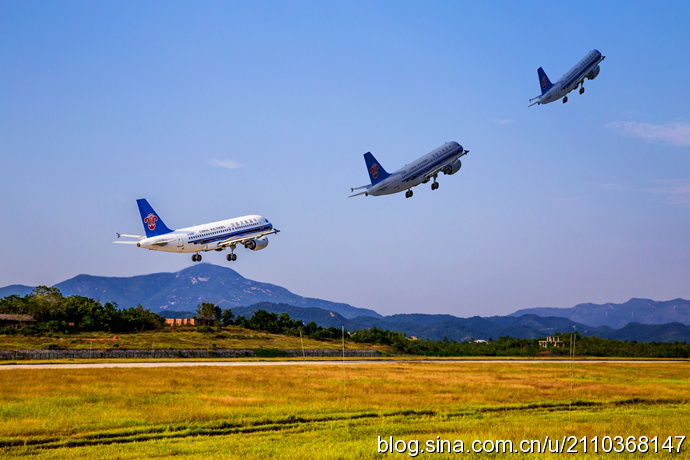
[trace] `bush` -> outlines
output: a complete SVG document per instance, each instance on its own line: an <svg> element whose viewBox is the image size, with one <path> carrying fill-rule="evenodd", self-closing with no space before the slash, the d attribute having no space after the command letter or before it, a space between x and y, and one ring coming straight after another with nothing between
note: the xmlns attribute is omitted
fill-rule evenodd
<svg viewBox="0 0 690 460"><path fill-rule="evenodd" d="M38 336L42 335L43 331L41 327L35 326L24 326L16 330L16 332L22 335L27 336Z"/></svg>
<svg viewBox="0 0 690 460"><path fill-rule="evenodd" d="M17 333L17 330L14 328L10 326L6 326L2 328L0 328L0 335L13 335Z"/></svg>

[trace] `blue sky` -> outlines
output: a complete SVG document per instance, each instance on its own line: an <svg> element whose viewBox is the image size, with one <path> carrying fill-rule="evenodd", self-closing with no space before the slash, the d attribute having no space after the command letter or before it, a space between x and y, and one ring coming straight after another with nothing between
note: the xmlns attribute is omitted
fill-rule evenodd
<svg viewBox="0 0 690 460"><path fill-rule="evenodd" d="M80 274L127 276L182 269L193 264L189 255L160 253L112 243L116 232L142 233L135 199L146 197L171 229L252 213L265 215L280 231L263 251L238 250L238 261L229 264L222 253L204 253L204 261L233 268L247 278L281 285L298 294L370 308L384 314L415 312L491 316L529 307L568 307L583 302L623 302L634 296L662 300L690 296L690 98L686 83L690 80L690 5L686 2L567 2L544 7L542 2L407 2L399 1L265 2L0 2L0 192L0 235L3 239L0 284L51 285ZM350 189L368 182L362 154L370 150L390 172L452 139L470 150L459 174L441 177L439 191L420 185L411 199L398 195L347 199ZM555 81L594 47L607 57L596 80L585 82L586 94L571 93L567 102L527 108L529 98L539 94L537 66Z"/></svg>

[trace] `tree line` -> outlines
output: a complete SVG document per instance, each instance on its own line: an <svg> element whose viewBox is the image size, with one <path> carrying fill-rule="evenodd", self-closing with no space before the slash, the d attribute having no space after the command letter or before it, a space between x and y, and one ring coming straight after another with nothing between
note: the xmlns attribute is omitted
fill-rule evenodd
<svg viewBox="0 0 690 460"><path fill-rule="evenodd" d="M196 319L211 320L216 327L224 327L235 326L240 328L290 336L296 336L301 335L319 340L325 340L340 339L344 333L347 340L349 334L344 330L332 326L325 328L312 321L306 324L301 320L292 319L287 312L279 314L260 309L256 311L249 318L243 315L235 316L230 308L222 309L211 302L203 302L196 308ZM204 326L199 330L206 330Z"/></svg>
<svg viewBox="0 0 690 460"><path fill-rule="evenodd" d="M508 337L500 337L496 340L458 342L450 340L410 340L403 333L373 328L367 331L357 331L351 338L356 341L389 345L396 353L413 355L447 357L467 357L474 356L497 357L534 357L545 356L568 357L571 352L571 343L573 343L575 356L632 358L690 358L690 343L682 342L644 342L615 340L596 337L581 336L578 332L553 334L560 339L563 346L545 348L540 346L538 338L531 339Z"/></svg>
<svg viewBox="0 0 690 460"><path fill-rule="evenodd" d="M197 309L197 318L213 319L218 326L225 327L233 325L248 329L294 336L301 332L304 336L320 340L342 339L343 333L345 341L374 345L388 345L394 353L412 355L446 357L484 356L489 357L508 357L569 356L571 341L574 341L575 356L610 357L669 358L690 358L690 344L685 342L644 342L615 340L596 337L582 336L577 332L569 333L555 333L564 346L544 348L540 346L538 338L531 339L508 337L500 337L495 340L457 342L446 338L442 340L414 339L408 337L402 332L382 329L375 327L353 331L334 327L324 328L312 321L305 325L301 320L292 320L287 313L271 313L264 310L257 310L251 317L235 316L230 309L223 310L211 303L201 303Z"/></svg>
<svg viewBox="0 0 690 460"><path fill-rule="evenodd" d="M565 346L545 348L539 346L539 339L500 337L495 340L458 342L445 338L441 340L415 339L407 337L403 332L386 330L375 327L353 331L334 327L325 328L312 321L306 324L290 317L288 313L277 314L260 309L248 317L241 315L235 316L230 308L224 310L211 302L203 302L196 308L196 318L212 324L198 327L202 332L231 326L289 336L300 335L318 340L344 340L357 343L388 346L396 354L449 357L477 356L496 357L508 356L535 357L544 355L557 356L568 356L570 352L570 342L575 341L575 356L610 357L669 358L690 358L690 344L685 342L646 342L611 340L597 337L583 336L576 332L555 334ZM47 333L87 331L130 332L158 329L165 326L165 319L141 306L126 309L120 308L113 301L102 304L96 300L80 296L63 296L57 288L39 286L26 296L13 295L0 299L0 314L20 314L33 316L37 323L16 329L9 326L0 329L0 334L42 335Z"/></svg>
<svg viewBox="0 0 690 460"><path fill-rule="evenodd" d="M165 319L140 305L136 307L123 309L113 302L102 304L96 300L81 296L70 296L64 297L56 287L37 286L30 294L23 296L13 295L0 299L0 314L31 315L37 323L24 326L18 329L8 326L0 329L1 334L41 335L47 333L78 331L133 332L161 328L165 323Z"/></svg>

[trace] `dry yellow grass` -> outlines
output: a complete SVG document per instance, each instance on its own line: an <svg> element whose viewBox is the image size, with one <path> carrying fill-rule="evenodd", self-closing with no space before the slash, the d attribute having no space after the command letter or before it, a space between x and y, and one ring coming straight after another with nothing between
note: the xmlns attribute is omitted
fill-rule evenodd
<svg viewBox="0 0 690 460"><path fill-rule="evenodd" d="M567 363L500 362L496 363L449 363L393 362L384 364L303 366L159 368L147 369L0 370L0 456L52 458L375 458L377 454L377 436L408 440L460 439L469 442L474 439L519 439L568 436L652 436L687 435L690 412L690 362L616 364L575 364L571 406L570 371ZM687 448L673 458L687 457Z"/></svg>

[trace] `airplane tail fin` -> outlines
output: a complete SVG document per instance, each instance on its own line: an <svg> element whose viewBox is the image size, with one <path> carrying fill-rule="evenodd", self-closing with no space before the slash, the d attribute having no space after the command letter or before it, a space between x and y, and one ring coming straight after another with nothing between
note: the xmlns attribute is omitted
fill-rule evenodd
<svg viewBox="0 0 690 460"><path fill-rule="evenodd" d="M371 181L371 185L375 185L381 181L387 178L390 174L386 172L384 168L380 164L374 157L370 152L364 153L364 157Z"/></svg>
<svg viewBox="0 0 690 460"><path fill-rule="evenodd" d="M542 95L543 95L550 90L550 89L553 85L544 71L542 67L538 67L538 74Z"/></svg>
<svg viewBox="0 0 690 460"><path fill-rule="evenodd" d="M164 223L162 220L149 204L146 199L138 199L137 202L147 238L173 232Z"/></svg>

